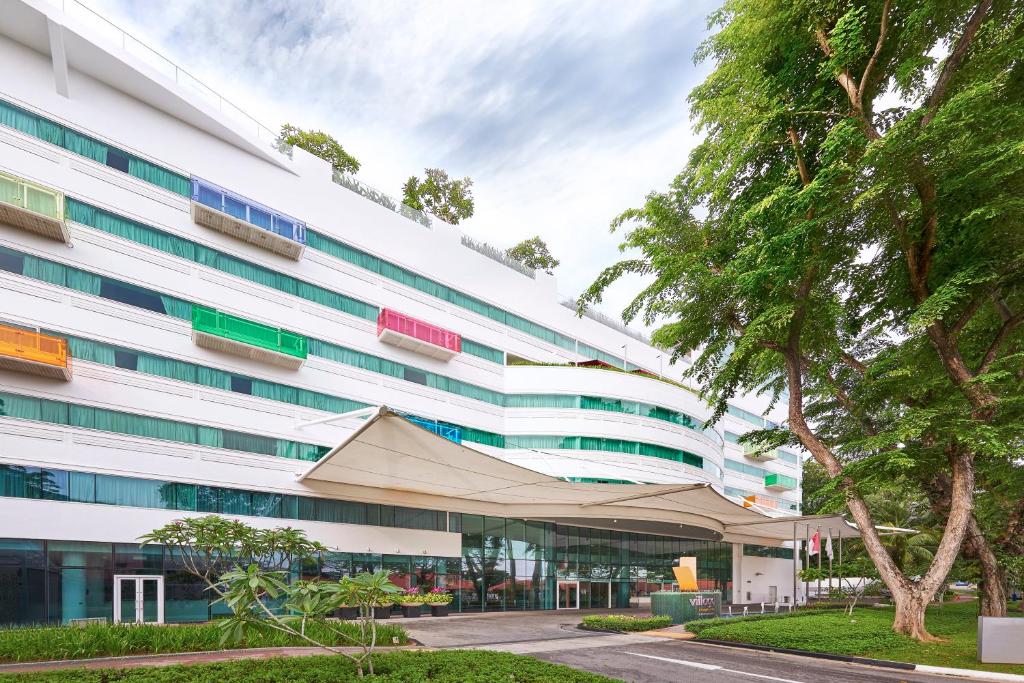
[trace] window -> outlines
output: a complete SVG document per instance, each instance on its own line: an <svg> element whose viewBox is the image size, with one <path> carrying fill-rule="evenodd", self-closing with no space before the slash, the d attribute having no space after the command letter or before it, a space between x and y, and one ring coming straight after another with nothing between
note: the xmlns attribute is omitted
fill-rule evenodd
<svg viewBox="0 0 1024 683"><path fill-rule="evenodd" d="M137 371L138 367L138 355L131 352L120 350L114 350L114 365L119 368Z"/></svg>
<svg viewBox="0 0 1024 683"><path fill-rule="evenodd" d="M414 382L423 385L427 385L427 376L425 372L411 367L404 367L404 380Z"/></svg>
<svg viewBox="0 0 1024 683"><path fill-rule="evenodd" d="M0 270L2 270L21 275L24 271L24 258L21 254L0 250Z"/></svg>
<svg viewBox="0 0 1024 683"><path fill-rule="evenodd" d="M99 293L101 297L160 313L167 314L163 302L159 295L124 283L119 283L103 277Z"/></svg>
<svg viewBox="0 0 1024 683"><path fill-rule="evenodd" d="M107 155L106 164L110 167L125 173L128 173L129 169L129 160L127 155L113 148L108 148Z"/></svg>
<svg viewBox="0 0 1024 683"><path fill-rule="evenodd" d="M221 430L223 435L223 448L268 455L276 455L278 439L227 430Z"/></svg>
<svg viewBox="0 0 1024 683"><path fill-rule="evenodd" d="M232 392L251 395L253 392L253 382L251 378L236 375L232 375L230 381L230 388Z"/></svg>

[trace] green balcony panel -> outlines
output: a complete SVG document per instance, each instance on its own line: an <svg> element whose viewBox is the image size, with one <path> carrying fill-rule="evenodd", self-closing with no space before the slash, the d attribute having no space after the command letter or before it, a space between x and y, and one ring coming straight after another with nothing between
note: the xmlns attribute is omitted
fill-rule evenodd
<svg viewBox="0 0 1024 683"><path fill-rule="evenodd" d="M224 313L211 308L193 305L192 317L193 341L202 347L296 370L301 367L307 356L307 337L298 334Z"/></svg>
<svg viewBox="0 0 1024 683"><path fill-rule="evenodd" d="M64 195L57 190L33 183L22 178L0 172L0 222L66 243L70 243L70 237L64 218Z"/></svg>
<svg viewBox="0 0 1024 683"><path fill-rule="evenodd" d="M764 486L769 489L778 490L795 490L798 486L798 481L793 477L776 473L765 475Z"/></svg>
<svg viewBox="0 0 1024 683"><path fill-rule="evenodd" d="M777 449L767 449L761 448L747 444L743 446L745 456L753 460L760 461L776 460L779 456Z"/></svg>

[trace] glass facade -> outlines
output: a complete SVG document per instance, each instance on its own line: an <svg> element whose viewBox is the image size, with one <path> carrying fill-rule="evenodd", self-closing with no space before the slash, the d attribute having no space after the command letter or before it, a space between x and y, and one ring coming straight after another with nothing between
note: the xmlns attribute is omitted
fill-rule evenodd
<svg viewBox="0 0 1024 683"><path fill-rule="evenodd" d="M673 586L672 565L682 555L696 555L700 589L722 591L724 601L732 597L732 545L725 543L562 525L554 523L213 487L192 484L0 464L0 496L389 527L448 531L461 534L462 554L459 558L330 552L320 558L316 567L304 567L303 573L331 578L384 568L393 572L392 581L403 587L445 587L455 594L453 609L464 611L498 611L552 609L569 585L578 595L579 607L629 607L632 599ZM161 574L165 577L166 621L203 621L212 615L204 587L183 571L173 554L160 547L60 541L0 539L0 623L65 623L72 619L112 616L112 583L114 574Z"/></svg>

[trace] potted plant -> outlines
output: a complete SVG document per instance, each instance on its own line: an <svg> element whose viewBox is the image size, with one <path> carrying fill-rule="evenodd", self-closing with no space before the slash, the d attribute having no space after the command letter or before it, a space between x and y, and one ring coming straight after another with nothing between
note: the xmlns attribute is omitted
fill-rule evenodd
<svg viewBox="0 0 1024 683"><path fill-rule="evenodd" d="M345 620L354 620L359 618L359 613L360 611L358 606L346 605L340 605L335 611L334 615L336 619Z"/></svg>
<svg viewBox="0 0 1024 683"><path fill-rule="evenodd" d="M407 618L412 618L419 617L421 612L421 607L425 601L425 596L421 595L418 588L413 587L408 589L403 593L398 595L399 603L402 608L403 616Z"/></svg>
<svg viewBox="0 0 1024 683"><path fill-rule="evenodd" d="M426 601L430 606L432 616L439 617L444 617L449 615L450 606L454 596L443 588L439 587L435 587L425 595Z"/></svg>
<svg viewBox="0 0 1024 683"><path fill-rule="evenodd" d="M382 601L374 604L372 608L373 614L373 619L377 620L390 618L392 605L394 604L395 600L387 597L386 601Z"/></svg>

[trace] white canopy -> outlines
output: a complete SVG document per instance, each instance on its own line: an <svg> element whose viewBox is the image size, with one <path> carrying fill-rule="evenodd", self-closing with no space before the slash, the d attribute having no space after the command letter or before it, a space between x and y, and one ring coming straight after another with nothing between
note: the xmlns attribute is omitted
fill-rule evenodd
<svg viewBox="0 0 1024 683"><path fill-rule="evenodd" d="M326 483L408 492L417 498L428 496L433 507L509 517L546 520L569 524L706 539L772 544L804 537L807 527L847 538L858 536L857 529L838 516L774 518L732 502L707 484L594 484L572 483L512 464L439 436L382 405L356 431L297 478L309 484Z"/></svg>

